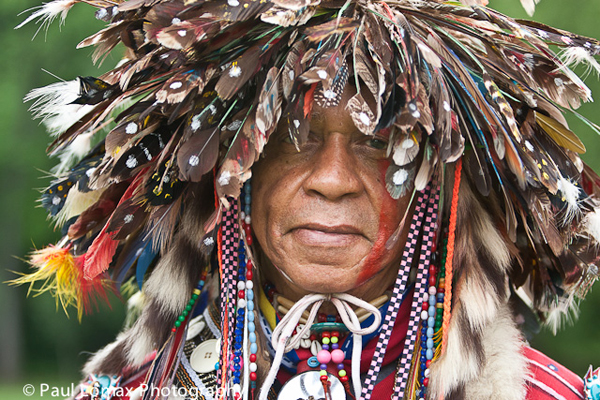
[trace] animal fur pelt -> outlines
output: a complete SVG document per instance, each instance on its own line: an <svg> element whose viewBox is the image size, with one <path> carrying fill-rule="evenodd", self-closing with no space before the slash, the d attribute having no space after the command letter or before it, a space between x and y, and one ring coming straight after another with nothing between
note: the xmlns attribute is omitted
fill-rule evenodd
<svg viewBox="0 0 600 400"><path fill-rule="evenodd" d="M150 353L160 348L166 340L177 317L185 307L196 284L209 262L209 254L203 244L206 234L203 228L207 220L212 214L214 206L213 202L207 203L201 196L190 196L186 210L180 221L172 244L160 259L143 286L143 308L140 316L133 324L118 336L115 342L110 344L91 357L84 369L84 373L119 374L123 368L140 366ZM205 185L212 185L212 180L196 184L198 191L206 190Z"/></svg>
<svg viewBox="0 0 600 400"><path fill-rule="evenodd" d="M508 301L508 272L511 267L511 259L516 255L516 249L510 240L497 229L498 224L492 218L494 209L498 205L482 202L472 187L471 178L467 173L461 182L458 206L456 239L454 259L455 271L452 314L446 352L431 367L429 398L436 399L441 395L450 399L495 399L518 400L524 398L524 388L525 364L519 351L522 345L522 339L518 329L514 324ZM452 187L451 177L447 186ZM445 204L451 204L448 198ZM506 364L513 366L507 369ZM504 380L497 381L501 376Z"/></svg>
<svg viewBox="0 0 600 400"><path fill-rule="evenodd" d="M506 303L502 305L495 311L495 316L484 325L479 327L474 344L469 336L473 331L463 329L468 323L461 300L454 310L455 316L451 324L451 330L448 340L447 353L431 367L428 399L436 399L443 394L443 398L455 400L524 400L526 393L527 362L522 352L524 343L519 330L514 324L512 313Z"/></svg>

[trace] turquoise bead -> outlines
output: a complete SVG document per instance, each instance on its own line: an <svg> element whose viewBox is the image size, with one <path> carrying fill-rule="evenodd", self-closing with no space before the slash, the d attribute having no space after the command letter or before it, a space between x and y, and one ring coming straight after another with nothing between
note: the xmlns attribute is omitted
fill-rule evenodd
<svg viewBox="0 0 600 400"><path fill-rule="evenodd" d="M426 356L427 360L431 360L433 357L433 350L431 349L427 349L426 354Z"/></svg>
<svg viewBox="0 0 600 400"><path fill-rule="evenodd" d="M590 392L591 395L593 400L600 400L600 384L598 383L591 387Z"/></svg>
<svg viewBox="0 0 600 400"><path fill-rule="evenodd" d="M430 296L428 302L429 300L429 304L433 306L436 304L436 296Z"/></svg>
<svg viewBox="0 0 600 400"><path fill-rule="evenodd" d="M434 305L433 305L429 307L428 312L430 316L434 316L436 312L436 309Z"/></svg>
<svg viewBox="0 0 600 400"><path fill-rule="evenodd" d="M248 328L249 332L255 332L255 326L254 322L249 322L248 324Z"/></svg>
<svg viewBox="0 0 600 400"><path fill-rule="evenodd" d="M432 338L428 338L426 344L428 349L432 349L434 346L434 342Z"/></svg>
<svg viewBox="0 0 600 400"><path fill-rule="evenodd" d="M247 289L247 299L249 300L253 300L254 298L254 293L252 289Z"/></svg>
<svg viewBox="0 0 600 400"><path fill-rule="evenodd" d="M428 324L428 326L434 326L435 322L435 318L430 314L430 315L427 322Z"/></svg>
<svg viewBox="0 0 600 400"><path fill-rule="evenodd" d="M433 327L428 327L426 333L427 337L433 337L434 333L434 331Z"/></svg>
<svg viewBox="0 0 600 400"><path fill-rule="evenodd" d="M248 321L249 321L253 322L255 318L254 315L254 313L248 313L247 316Z"/></svg>
<svg viewBox="0 0 600 400"><path fill-rule="evenodd" d="M250 348L250 352L255 354L256 352L257 354L258 348L256 343L255 343L251 343Z"/></svg>
<svg viewBox="0 0 600 400"><path fill-rule="evenodd" d="M251 301L250 301L247 303L247 307L249 311L253 311L254 309L254 303Z"/></svg>
<svg viewBox="0 0 600 400"><path fill-rule="evenodd" d="M255 332L250 332L249 335L249 341L252 343L256 343L257 339L256 334Z"/></svg>
<svg viewBox="0 0 600 400"><path fill-rule="evenodd" d="M308 366L312 368L315 368L319 366L320 365L319 361L318 361L316 356L311 356L307 361Z"/></svg>

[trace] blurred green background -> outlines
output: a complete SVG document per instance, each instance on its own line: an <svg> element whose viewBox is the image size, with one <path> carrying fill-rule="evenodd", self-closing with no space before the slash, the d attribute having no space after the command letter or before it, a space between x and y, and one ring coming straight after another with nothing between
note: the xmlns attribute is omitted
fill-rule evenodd
<svg viewBox="0 0 600 400"><path fill-rule="evenodd" d="M38 190L48 184L47 173L55 162L46 158L44 151L49 139L43 128L31 117L21 99L30 89L56 82L44 69L65 80L71 80L78 76L99 75L116 64L119 58L118 51L108 57L101 67L93 66L90 60L92 49L75 50L76 45L84 38L102 28L103 24L94 18L94 8L84 4L75 5L62 29L56 21L45 34L42 30L32 42L37 26L32 24L18 30L12 29L25 18L17 15L25 9L41 4L38 0L3 0L0 9L0 30L2 39L0 53L0 172L0 282L16 277L11 271L24 271L28 268L21 259L33 248L40 248L57 240L58 234L49 227L45 212L38 205ZM32 384L36 390L35 399L39 396L40 383L65 389L80 380L79 370L89 354L112 340L120 328L124 316L123 305L120 299L111 298L111 308L103 307L91 316L85 316L81 325L73 312L68 319L49 295L26 299L27 290L0 284L0 400L26 399L22 389L25 384ZM595 289L581 305L581 314L577 324L565 328L555 336L546 330L533 341L533 345L580 375L584 374L591 363L600 367L600 289ZM533 19L589 36L600 37L600 2L591 0L542 0ZM600 170L600 138L577 120L570 119L571 128L583 138L588 150L584 157L596 170ZM491 0L491 6L513 17L527 17L517 0ZM598 123L600 119L597 106L592 103L583 106L580 110L584 115ZM600 97L600 84L592 73L586 81L596 95ZM52 397L49 390L44 397Z"/></svg>

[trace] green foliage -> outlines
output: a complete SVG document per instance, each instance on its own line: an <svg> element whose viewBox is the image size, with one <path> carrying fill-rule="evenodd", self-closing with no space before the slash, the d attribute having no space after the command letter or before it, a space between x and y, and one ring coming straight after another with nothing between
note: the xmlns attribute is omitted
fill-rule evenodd
<svg viewBox="0 0 600 400"><path fill-rule="evenodd" d="M109 57L101 69L91 64L91 48L76 50L76 45L87 36L102 28L104 24L93 17L94 8L84 4L75 5L62 29L55 21L46 34L43 30L31 41L38 26L31 24L17 30L12 29L29 14L17 15L24 10L42 3L36 0L1 2L0 27L3 48L0 66L3 76L0 82L0 180L3 190L0 199L0 266L0 282L15 278L13 271L26 271L28 267L21 259L33 248L39 248L56 241L59 235L50 228L44 210L38 207L39 190L49 183L48 172L57 161L46 158L45 149L51 140L38 121L33 121L22 99L29 90L56 82L56 78L41 69L46 70L65 80L72 80L78 75L98 75L117 64L119 57ZM112 297L113 312L107 312L107 307L91 316L85 316L81 327L73 314L70 319L57 309L54 299L49 296L26 298L27 288L16 288L1 284L0 289L0 361L0 376L5 380L13 378L30 379L34 376L42 376L51 382L79 381L79 371L88 356L82 352L92 352L113 339L124 318L122 300Z"/></svg>

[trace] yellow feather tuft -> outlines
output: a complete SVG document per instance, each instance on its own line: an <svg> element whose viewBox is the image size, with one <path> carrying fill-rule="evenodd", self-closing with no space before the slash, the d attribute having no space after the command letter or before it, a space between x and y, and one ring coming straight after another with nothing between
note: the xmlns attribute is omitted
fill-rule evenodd
<svg viewBox="0 0 600 400"><path fill-rule="evenodd" d="M91 293L95 290L99 296L106 299L106 294L104 290L105 279L99 278L93 281L84 280L82 269L83 265L83 257L74 257L70 251L70 246L63 247L51 245L43 249L34 251L30 257L29 264L37 270L29 274L24 274L20 277L8 282L12 285L18 285L29 284L28 295L34 291L34 297L49 291L56 299L57 309L59 303L68 317L68 307L73 306L77 309L78 320L81 321L83 313L88 311L89 307L93 300ZM42 282L41 287L35 287L36 282Z"/></svg>

